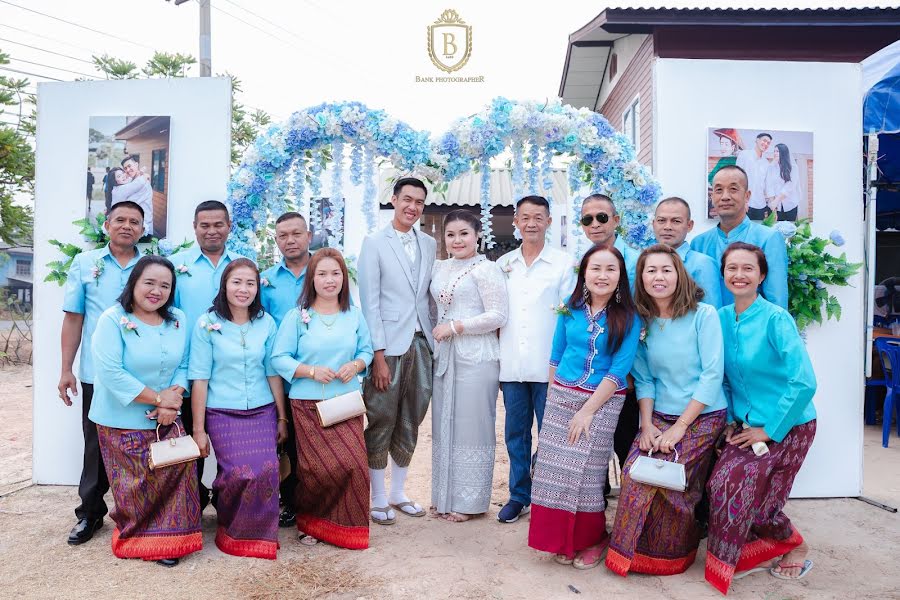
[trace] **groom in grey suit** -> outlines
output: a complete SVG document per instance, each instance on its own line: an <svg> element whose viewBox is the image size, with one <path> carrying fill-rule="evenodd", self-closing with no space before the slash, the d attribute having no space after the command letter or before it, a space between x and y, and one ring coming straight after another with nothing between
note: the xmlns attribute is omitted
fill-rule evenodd
<svg viewBox="0 0 900 600"><path fill-rule="evenodd" d="M424 509L406 496L404 487L409 465L416 446L418 429L426 414L432 393L433 322L430 314L429 289L437 242L429 235L416 231L413 227L423 213L427 189L420 179L406 177L396 181L391 200L395 213L390 225L364 239L359 260L359 290L362 309L371 333L375 357L363 387L369 425L365 432L372 491L371 517L373 522L386 525L395 523L395 509L409 516L424 516ZM386 489L385 474L389 455L392 463L390 495Z"/></svg>

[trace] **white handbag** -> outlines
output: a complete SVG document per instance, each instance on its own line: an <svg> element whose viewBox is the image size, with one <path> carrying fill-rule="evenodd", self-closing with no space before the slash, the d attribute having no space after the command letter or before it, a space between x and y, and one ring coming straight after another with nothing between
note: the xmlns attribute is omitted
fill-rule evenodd
<svg viewBox="0 0 900 600"><path fill-rule="evenodd" d="M629 474L632 480L644 484L684 492L686 488L686 475L684 465L679 463L677 449L674 454L674 461L669 461L657 458L652 458L652 450L645 455L639 456L632 465Z"/></svg>
<svg viewBox="0 0 900 600"><path fill-rule="evenodd" d="M342 394L326 400L322 400L316 403L316 407L320 423L324 427L328 427L347 420L366 414L366 408L361 393L358 390ZM324 396L324 383L323 385L323 398Z"/></svg>
<svg viewBox="0 0 900 600"><path fill-rule="evenodd" d="M160 425L156 426L157 441L150 444L149 466L150 470L189 462L200 458L200 451L193 437L186 435L177 422L174 422L180 436L160 440L159 431Z"/></svg>

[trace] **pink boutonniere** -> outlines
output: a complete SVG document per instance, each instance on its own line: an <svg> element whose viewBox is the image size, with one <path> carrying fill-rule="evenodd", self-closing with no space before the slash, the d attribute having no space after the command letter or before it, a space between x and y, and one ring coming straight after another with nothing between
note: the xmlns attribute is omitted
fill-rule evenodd
<svg viewBox="0 0 900 600"><path fill-rule="evenodd" d="M514 269L513 265L511 263L507 262L502 268L502 270L508 279Z"/></svg>
<svg viewBox="0 0 900 600"><path fill-rule="evenodd" d="M565 316L572 316L571 310L569 308L564 302L561 302L557 305L551 305L551 309L558 315Z"/></svg>
<svg viewBox="0 0 900 600"><path fill-rule="evenodd" d="M91 269L92 278L94 279L96 284L99 285L99 279L104 271L105 265L104 259L102 257L96 261Z"/></svg>
<svg viewBox="0 0 900 600"><path fill-rule="evenodd" d="M221 334L221 324L219 323L203 320L200 321L200 326L206 329L208 333L217 332Z"/></svg>
<svg viewBox="0 0 900 600"><path fill-rule="evenodd" d="M189 272L189 268L186 264L182 264L175 268L177 276L178 275L186 275L190 277L193 275Z"/></svg>
<svg viewBox="0 0 900 600"><path fill-rule="evenodd" d="M307 329L309 328L309 324L311 321L311 316L307 310L305 309L301 309L300 314L302 323L305 324Z"/></svg>
<svg viewBox="0 0 900 600"><path fill-rule="evenodd" d="M126 332L132 332L139 337L139 333L137 329L137 324L134 322L129 320L126 316L122 316L120 320L120 324Z"/></svg>
<svg viewBox="0 0 900 600"><path fill-rule="evenodd" d="M639 342L644 342L647 338L648 333L646 328L642 327L640 331L639 338Z"/></svg>
<svg viewBox="0 0 900 600"><path fill-rule="evenodd" d="M275 286L266 278L264 277L260 279L260 283L261 287L275 289Z"/></svg>

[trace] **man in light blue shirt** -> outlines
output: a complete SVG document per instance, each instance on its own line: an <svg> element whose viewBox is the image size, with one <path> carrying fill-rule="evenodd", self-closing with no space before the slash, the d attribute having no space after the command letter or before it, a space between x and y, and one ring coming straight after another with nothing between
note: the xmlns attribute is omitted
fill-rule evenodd
<svg viewBox="0 0 900 600"><path fill-rule="evenodd" d="M198 318L208 311L219 290L221 275L228 263L241 256L225 248L231 226L231 220L226 206L217 200L203 201L196 208L193 223L197 245L169 257L175 268L177 277L176 294L174 305L185 313L191 331Z"/></svg>
<svg viewBox="0 0 900 600"><path fill-rule="evenodd" d="M110 208L103 226L109 237L109 243L105 247L76 255L68 272L63 303L64 319L61 334L62 364L58 389L61 400L68 406L73 405L69 395L77 396L77 380L81 381L82 393L82 422L84 442L83 468L79 485L80 505L74 510L79 521L69 534L68 541L69 545L78 545L88 541L101 526L107 510L103 497L110 487L100 452L96 425L88 418L94 391L94 371L91 353L91 340L101 314L116 302L126 283L132 269L140 257L136 245L144 230L144 214L140 206L133 202L121 202ZM73 373L73 363L80 346L84 348L80 355L78 378Z"/></svg>
<svg viewBox="0 0 900 600"><path fill-rule="evenodd" d="M305 282L306 270L310 257L309 247L312 237L304 216L296 212L287 212L278 217L275 226L275 241L283 257L282 261L261 273L261 299L263 307L274 319L276 324L280 325L285 316L291 309L296 308ZM293 496L297 486L296 472L297 466L296 435L292 418L287 422L288 438L283 446L291 465L291 472L281 483L281 498L283 505L278 524L282 527L291 527L295 522L295 511ZM290 380L285 380L285 388L286 394L290 388Z"/></svg>
<svg viewBox="0 0 900 600"><path fill-rule="evenodd" d="M702 302L711 305L717 309L721 307L721 277L717 264L711 257L691 249L685 237L694 227L689 204L681 197L670 197L661 201L656 208L653 224L654 233L658 242L676 250L681 258L688 273L705 293Z"/></svg>
<svg viewBox="0 0 900 600"><path fill-rule="evenodd" d="M227 264L241 256L225 248L231 226L231 220L226 206L218 201L211 200L202 202L196 207L193 223L197 245L168 257L175 268L177 279L174 306L182 310L186 316L188 331L192 331L197 319L208 311L219 290L222 273ZM197 461L197 471L201 512L210 501L210 491L201 481L204 465L204 458ZM190 410L186 410L181 412L183 425L186 431L193 431L193 417Z"/></svg>
<svg viewBox="0 0 900 600"><path fill-rule="evenodd" d="M593 245L600 246L615 247L624 257L630 286L633 292L636 266L640 252L629 246L617 233L617 229L620 223L620 217L611 198L603 194L598 193L586 197L582 203L580 220L584 234Z"/></svg>
<svg viewBox="0 0 900 600"><path fill-rule="evenodd" d="M306 274L306 269L310 256L309 247L312 236L308 229L305 217L297 212L287 212L278 217L275 226L275 241L283 257L282 261L261 273L261 299L263 307L275 320L276 324L280 324L287 312L298 305L298 299L302 291Z"/></svg>
<svg viewBox="0 0 900 600"><path fill-rule="evenodd" d="M762 291L766 299L783 308L788 307L788 289L787 280L788 260L786 246L782 235L775 229L750 221L747 215L748 205L751 196L746 172L738 166L730 165L719 170L713 178L712 201L719 218L719 225L694 238L691 243L691 248L709 256L719 265L724 251L731 243L739 241L755 245L763 249L768 265L768 275L763 282ZM720 285L723 306L734 303L733 295L725 286L723 279Z"/></svg>

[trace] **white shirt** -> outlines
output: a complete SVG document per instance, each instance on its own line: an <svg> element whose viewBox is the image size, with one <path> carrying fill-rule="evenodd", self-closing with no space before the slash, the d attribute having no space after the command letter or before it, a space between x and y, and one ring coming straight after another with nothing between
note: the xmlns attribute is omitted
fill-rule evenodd
<svg viewBox="0 0 900 600"><path fill-rule="evenodd" d="M767 197L776 197L783 194L782 204L780 210L786 212L798 207L802 197L802 189L800 177L800 172L796 161L791 160L791 181L785 182L781 174L780 164L774 162L768 166L765 182L765 193Z"/></svg>
<svg viewBox="0 0 900 600"><path fill-rule="evenodd" d="M141 174L130 182L116 186L112 190L112 200L111 205L126 201L136 202L144 211L144 235L153 235L153 191L150 183L143 174Z"/></svg>
<svg viewBox="0 0 900 600"><path fill-rule="evenodd" d="M743 150L738 154L736 161L737 165L745 170L748 176L749 189L751 193L749 204L750 208L759 209L765 208L766 204L765 197L765 186L766 172L770 164L765 155L761 156L757 156L755 148Z"/></svg>
<svg viewBox="0 0 900 600"><path fill-rule="evenodd" d="M527 268L520 248L504 255L496 262L506 275L509 300L508 322L500 329L500 382L548 382L550 356L557 316L552 307L568 300L574 288L576 277L572 255L546 245L538 256Z"/></svg>

